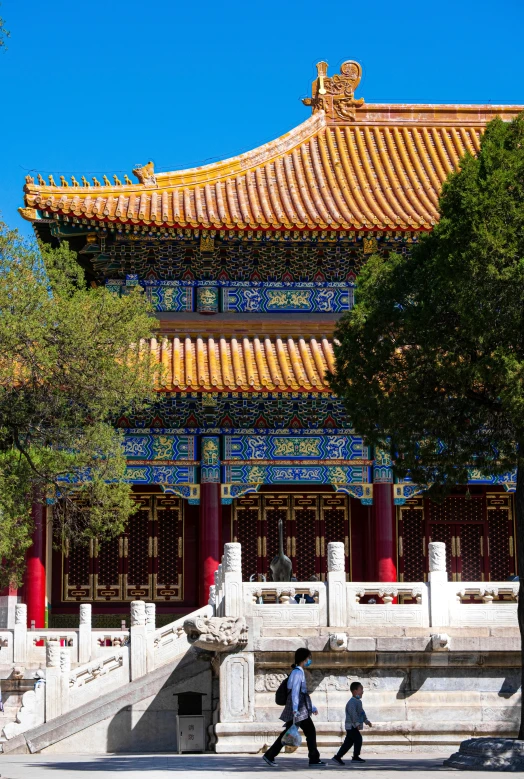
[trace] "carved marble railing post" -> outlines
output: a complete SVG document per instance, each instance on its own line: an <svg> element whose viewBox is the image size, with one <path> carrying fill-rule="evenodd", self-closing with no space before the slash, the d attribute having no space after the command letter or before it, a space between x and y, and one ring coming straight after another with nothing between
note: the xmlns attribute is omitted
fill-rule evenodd
<svg viewBox="0 0 524 779"><path fill-rule="evenodd" d="M213 609L213 615L216 615L216 610L217 612L216 606L217 574L217 570L214 576L215 580L215 584L210 586L209 595L208 605Z"/></svg>
<svg viewBox="0 0 524 779"><path fill-rule="evenodd" d="M59 640L55 640L46 642L46 682L45 687L46 693L45 716L46 722L62 714L62 694L61 671L61 649Z"/></svg>
<svg viewBox="0 0 524 779"><path fill-rule="evenodd" d="M147 672L146 614L146 605L144 601L132 601L131 606L130 650L131 679L133 680L144 676Z"/></svg>
<svg viewBox="0 0 524 779"><path fill-rule="evenodd" d="M14 647L14 663L26 663L27 657L27 608L26 604L19 603L15 607Z"/></svg>
<svg viewBox="0 0 524 779"><path fill-rule="evenodd" d="M92 626L92 608L91 604L84 604L80 604L79 626L78 643L78 663L83 664L89 662L91 658Z"/></svg>
<svg viewBox="0 0 524 779"><path fill-rule="evenodd" d="M224 616L224 594L223 565L223 561L224 557L222 555L222 561L219 565L217 570L215 573L215 579L217 588L216 593L216 616Z"/></svg>
<svg viewBox="0 0 524 779"><path fill-rule="evenodd" d="M433 627L441 627L449 625L449 607L448 578L446 566L446 545L442 542L431 542L428 544L429 566L430 604L430 625Z"/></svg>
<svg viewBox="0 0 524 779"><path fill-rule="evenodd" d="M148 603L145 605L146 623L146 664L147 672L153 671L155 666L154 653L154 645L156 625L156 607L154 603Z"/></svg>
<svg viewBox="0 0 524 779"><path fill-rule="evenodd" d="M345 553L345 548L343 542L330 542L328 545L328 554L327 558L328 562L327 584L328 590L328 626L346 627L347 619L346 594Z"/></svg>
<svg viewBox="0 0 524 779"><path fill-rule="evenodd" d="M69 700L71 660L70 650L66 647L62 647L60 650L59 660L60 666L60 700L61 714L66 713L69 709Z"/></svg>
<svg viewBox="0 0 524 779"><path fill-rule="evenodd" d="M242 580L241 557L241 543L231 542L233 543L226 543L224 549L223 575L224 579L225 616L240 617L242 613Z"/></svg>

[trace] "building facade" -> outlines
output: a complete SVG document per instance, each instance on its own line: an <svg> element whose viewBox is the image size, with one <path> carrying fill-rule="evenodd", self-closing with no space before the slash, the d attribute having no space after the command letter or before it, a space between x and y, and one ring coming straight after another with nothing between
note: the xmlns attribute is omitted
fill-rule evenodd
<svg viewBox="0 0 524 779"><path fill-rule="evenodd" d="M158 328L149 348L166 370L154 410L144 416L118 418L114 423L124 430L130 486L140 507L121 539L57 553L51 548L52 513L35 506L36 528L24 593L29 623L42 628L47 613L50 626L66 626L76 619L79 603L90 603L99 626L118 624L135 599L155 601L159 620L206 603L224 542L242 542L243 580L270 580L269 565L278 548L278 521L284 519L284 545L298 581L325 580L327 543L344 542L349 581L426 581L429 541L446 541L449 574L456 580L505 580L515 574L512 478L486 480L472 470L470 481L440 505L429 501L415 483L395 482L391 464L381 451L373 451L353 428L343 404L330 390L327 374L334 369L332 338L336 320L353 306L359 271L371 253L407 252L438 220L438 195L443 182L466 152L476 153L485 124L496 116L509 121L523 109L518 106L368 104L354 95L361 77L360 64L348 60L330 77L325 63L319 63L310 98L303 100L313 114L291 132L250 152L208 166L157 174L152 161L132 171L136 179L60 180L26 177L23 216L32 222L38 237L47 242L69 241L92 284L105 285L118 296L139 284L157 311Z"/></svg>

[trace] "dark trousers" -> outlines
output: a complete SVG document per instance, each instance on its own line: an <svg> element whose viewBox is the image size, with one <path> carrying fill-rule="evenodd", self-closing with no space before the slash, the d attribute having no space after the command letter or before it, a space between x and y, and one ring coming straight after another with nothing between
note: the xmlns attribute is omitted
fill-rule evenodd
<svg viewBox="0 0 524 779"><path fill-rule="evenodd" d="M336 756L337 757L342 758L349 750L354 745L353 757L359 757L362 746L362 737L361 732L356 728L354 727L349 730L346 730L346 736Z"/></svg>
<svg viewBox="0 0 524 779"><path fill-rule="evenodd" d="M320 759L320 755L317 748L316 735L316 730L313 722L310 717L295 724L302 729L305 736L308 748L309 763L318 763ZM265 754L269 759L274 760L281 750L283 746L282 739L285 733L294 722L290 721L285 724L284 729L274 743Z"/></svg>

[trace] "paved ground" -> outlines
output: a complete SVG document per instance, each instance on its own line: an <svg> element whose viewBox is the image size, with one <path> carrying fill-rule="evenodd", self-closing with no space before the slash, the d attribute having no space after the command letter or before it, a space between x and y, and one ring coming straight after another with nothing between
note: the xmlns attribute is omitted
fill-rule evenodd
<svg viewBox="0 0 524 779"><path fill-rule="evenodd" d="M418 754L413 756L397 754L390 758L386 755L368 757L366 764L357 766L348 761L343 769L329 762L326 769L312 769L308 767L307 758L287 756L280 757L278 770L265 766L259 756L193 755L117 755L113 756L65 755L0 756L0 772L2 779L101 779L115 772L126 772L126 779L165 779L167 773L177 776L189 775L191 779L215 779L217 773L237 779L257 779L281 772L293 772L309 779L325 772L348 772L361 778L370 772L379 773L387 779L398 778L399 772L409 772L409 779L421 779L431 772L439 772L443 779L457 777L482 779L488 772L474 772L452 771L443 768L441 756Z"/></svg>

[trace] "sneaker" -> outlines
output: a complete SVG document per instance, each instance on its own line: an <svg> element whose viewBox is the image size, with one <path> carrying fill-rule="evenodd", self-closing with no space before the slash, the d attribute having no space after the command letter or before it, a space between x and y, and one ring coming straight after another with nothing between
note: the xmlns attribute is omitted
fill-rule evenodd
<svg viewBox="0 0 524 779"><path fill-rule="evenodd" d="M326 767L326 762L320 760L317 762L309 762L309 766L312 767Z"/></svg>
<svg viewBox="0 0 524 779"><path fill-rule="evenodd" d="M266 755L264 753L263 758L263 759L267 765L274 767L278 766L277 765L277 763Z"/></svg>
<svg viewBox="0 0 524 779"><path fill-rule="evenodd" d="M345 762L339 757L335 755L332 759L334 762L341 766L345 766Z"/></svg>
<svg viewBox="0 0 524 779"><path fill-rule="evenodd" d="M367 762L359 756L352 758L352 761L359 762Z"/></svg>

